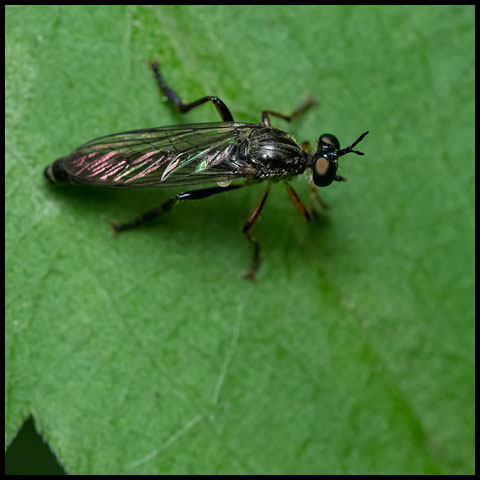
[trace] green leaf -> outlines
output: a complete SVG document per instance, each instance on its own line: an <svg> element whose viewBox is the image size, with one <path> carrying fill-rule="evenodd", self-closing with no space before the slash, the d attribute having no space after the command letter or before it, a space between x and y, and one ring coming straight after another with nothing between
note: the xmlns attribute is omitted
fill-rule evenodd
<svg viewBox="0 0 480 480"><path fill-rule="evenodd" d="M29 413L70 474L472 474L474 469L474 6L7 6L6 11L6 181L6 443L10 442ZM113 238L107 221L129 219L165 201L174 191L128 191L48 186L42 168L89 139L118 131L172 124L219 120L214 108L208 104L182 116L163 103L145 62L158 59L168 80L188 102L210 93L223 99L238 121L257 122L263 109L291 112L309 92L319 104L291 126L276 118L274 125L313 143L322 132L333 132L345 146L365 130L371 130L361 146L366 156L342 158L340 174L349 178L346 184L337 183L321 193L332 208L310 226L301 220L281 184L274 187L254 234L263 250L257 285L242 279L252 251L239 231L263 189L262 185L178 206L158 223ZM308 188L302 177L293 184L306 203Z"/></svg>

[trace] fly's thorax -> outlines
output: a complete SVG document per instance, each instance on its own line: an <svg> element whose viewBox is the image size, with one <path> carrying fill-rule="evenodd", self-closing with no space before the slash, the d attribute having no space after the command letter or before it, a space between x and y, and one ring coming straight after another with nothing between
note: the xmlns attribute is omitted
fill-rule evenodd
<svg viewBox="0 0 480 480"><path fill-rule="evenodd" d="M293 137L286 132L269 127L266 127L253 131L248 140L248 156L252 162L271 174L265 176L274 176L283 175L287 176L299 174L305 170L305 153L299 146Z"/></svg>

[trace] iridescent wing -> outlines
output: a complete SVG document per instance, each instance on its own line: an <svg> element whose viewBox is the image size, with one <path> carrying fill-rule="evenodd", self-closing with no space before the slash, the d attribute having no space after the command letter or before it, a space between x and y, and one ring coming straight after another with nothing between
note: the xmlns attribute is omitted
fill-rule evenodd
<svg viewBox="0 0 480 480"><path fill-rule="evenodd" d="M115 187L165 187L229 181L239 178L253 177L254 171L250 163L246 161L246 151L248 136L256 129L263 127L259 124L247 124L232 122L210 123L173 126L125 132L102 137L86 143L79 147L64 159L63 167L75 182L93 185Z"/></svg>

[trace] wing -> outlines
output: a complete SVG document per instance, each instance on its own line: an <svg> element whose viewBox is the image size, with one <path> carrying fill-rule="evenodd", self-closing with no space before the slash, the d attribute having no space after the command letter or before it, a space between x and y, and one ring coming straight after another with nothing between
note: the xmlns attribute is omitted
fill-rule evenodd
<svg viewBox="0 0 480 480"><path fill-rule="evenodd" d="M253 176L254 170L246 160L246 151L249 136L254 130L263 127L259 124L247 124L232 122L218 122L175 126L125 132L102 137L86 143L79 147L64 159L63 167L74 182L100 186L137 187L166 187L228 181L238 178L247 178Z"/></svg>

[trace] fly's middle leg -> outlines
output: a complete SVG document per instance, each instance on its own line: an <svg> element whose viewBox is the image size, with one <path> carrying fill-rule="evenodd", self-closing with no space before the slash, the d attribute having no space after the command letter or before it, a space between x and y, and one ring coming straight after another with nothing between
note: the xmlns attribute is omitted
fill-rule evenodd
<svg viewBox="0 0 480 480"><path fill-rule="evenodd" d="M310 214L305 206L300 199L298 195L292 187L286 182L285 181L285 185L287 189L287 191L291 199L297 210L300 214L305 220L305 221L310 222L311 218Z"/></svg>
<svg viewBox="0 0 480 480"><path fill-rule="evenodd" d="M178 194L165 202L161 205L142 214L129 222L121 223L110 222L115 233L133 229L153 220L170 211L177 202L189 200L199 200L217 194L242 187L245 185L231 185L224 187L216 187L194 190Z"/></svg>
<svg viewBox="0 0 480 480"><path fill-rule="evenodd" d="M244 277L252 281L256 281L256 273L258 269L260 261L260 248L258 240L250 233L251 229L258 220L267 198L270 191L270 185L268 185L259 201L255 207L252 211L243 228L242 232L246 237L253 245L254 251L252 260L249 269L245 274Z"/></svg>
<svg viewBox="0 0 480 480"><path fill-rule="evenodd" d="M190 103L183 103L183 102L177 92L170 87L161 73L159 68L159 64L155 62L149 62L149 65L153 72L158 85L162 92L170 103L176 107L181 113L185 113L192 109L209 101L213 103L222 120L226 122L234 122L233 117L224 102L215 96L206 96Z"/></svg>
<svg viewBox="0 0 480 480"><path fill-rule="evenodd" d="M283 119L289 122L305 112L310 108L316 104L315 100L309 95L291 114L287 115L282 114L274 111L266 110L262 111L262 121L264 125L269 127L271 126L270 115L278 117Z"/></svg>

